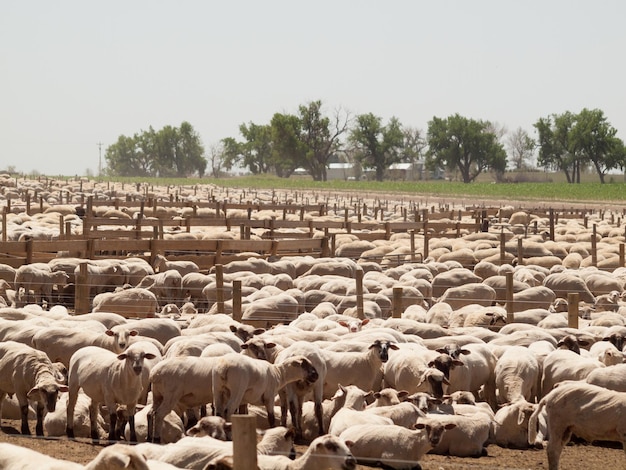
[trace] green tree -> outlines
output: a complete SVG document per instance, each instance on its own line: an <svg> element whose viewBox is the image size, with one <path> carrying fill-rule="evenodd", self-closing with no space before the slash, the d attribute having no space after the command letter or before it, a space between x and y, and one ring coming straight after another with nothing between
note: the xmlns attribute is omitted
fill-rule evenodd
<svg viewBox="0 0 626 470"><path fill-rule="evenodd" d="M624 160L626 153L623 141L616 137L617 130L609 124L603 112L599 109L589 110L585 108L576 116L575 124L571 130L571 141L576 153L583 163L592 164L598 174L601 183L605 183L605 175L609 170L624 166Z"/></svg>
<svg viewBox="0 0 626 470"><path fill-rule="evenodd" d="M306 158L307 152L307 148L302 139L302 121L298 116L286 114L276 113L272 118L270 125L271 129L273 144L273 158L277 175L283 177L287 177L292 174L294 170L300 166L307 166Z"/></svg>
<svg viewBox="0 0 626 470"><path fill-rule="evenodd" d="M539 150L538 161L538 165L548 169L553 169L564 172L568 183L580 182L580 162L576 157L573 143L571 141L571 131L575 122L575 115L570 112L566 112L560 115L556 114L539 119L534 125L538 132L538 146Z"/></svg>
<svg viewBox="0 0 626 470"><path fill-rule="evenodd" d="M429 148L427 154L427 166L432 169L441 166L450 170L457 169L460 173L464 184L474 181L479 174L488 169L503 173L506 167L506 153L495 134L489 130L493 126L488 122L469 119L456 114L445 119L434 117L429 123L427 138Z"/></svg>
<svg viewBox="0 0 626 470"><path fill-rule="evenodd" d="M350 133L349 139L358 149L357 158L364 168L375 168L376 181L382 181L386 170L389 166L402 160L405 134L398 119L393 116L385 127L381 118L370 113L356 116L356 125Z"/></svg>
<svg viewBox="0 0 626 470"><path fill-rule="evenodd" d="M207 162L203 155L204 149L199 136L188 122L183 122L180 128L168 126L157 132L151 127L145 131L132 137L120 136L117 142L106 149L105 158L107 164L107 174L121 176L175 176L182 177L197 174L202 177L206 169Z"/></svg>

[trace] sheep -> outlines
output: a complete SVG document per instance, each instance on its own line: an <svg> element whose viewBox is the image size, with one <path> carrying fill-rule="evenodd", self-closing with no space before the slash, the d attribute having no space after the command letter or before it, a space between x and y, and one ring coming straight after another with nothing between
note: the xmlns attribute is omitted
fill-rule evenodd
<svg viewBox="0 0 626 470"><path fill-rule="evenodd" d="M54 412L49 412L45 415L43 425L47 436L65 436L67 427L67 409L68 393L61 394ZM74 431L76 437L89 438L91 430L90 424L88 420L89 412L90 398L81 391L79 392L74 415ZM103 439L107 436L105 429L107 425L102 416L98 413L97 422L98 435Z"/></svg>
<svg viewBox="0 0 626 470"><path fill-rule="evenodd" d="M196 273L200 271L199 267L195 262L182 260L176 261L171 261L167 260L164 256L160 254L156 254L154 258L153 266L154 272L163 272L169 270L175 270L179 272L182 277L189 273Z"/></svg>
<svg viewBox="0 0 626 470"><path fill-rule="evenodd" d="M243 403L262 404L267 408L269 426L273 428L275 424L274 407L274 399L279 389L288 383L298 380L305 380L312 382L318 379L318 374L310 361L303 356L294 356L276 365L252 359L238 353L231 353L218 359L212 373L214 402L217 415L223 417L228 420L233 412Z"/></svg>
<svg viewBox="0 0 626 470"><path fill-rule="evenodd" d="M443 425L454 425L450 432L444 433L439 443L430 451L431 453L463 457L479 457L487 454L485 447L488 442L491 430L492 422L492 415L477 409L475 413L465 415L455 411L455 414L430 414ZM470 405L464 405L474 409L477 407Z"/></svg>
<svg viewBox="0 0 626 470"><path fill-rule="evenodd" d="M322 349L322 354L326 361L327 372L324 384L324 397L328 398L332 396L337 389L339 384L355 385L364 390L380 391L382 381L382 366L388 359L390 349L397 350L399 346L388 340L381 340L377 339L368 347L367 351L359 352L336 352Z"/></svg>
<svg viewBox="0 0 626 470"><path fill-rule="evenodd" d="M44 436L43 421L44 408L51 412L55 410L58 394L68 390L67 386L61 384L58 369L55 368L46 354L21 343L10 341L0 342L0 418L2 403L6 395L16 395L21 411L21 434L30 435L28 420L29 399L37 402L36 413L37 420L36 425L36 436Z"/></svg>
<svg viewBox="0 0 626 470"><path fill-rule="evenodd" d="M209 462L215 459L226 457L233 455L233 443L229 441L224 441L206 436L202 437L184 437L176 443L164 445L145 443L138 444L135 448L150 459L171 464L177 468L196 469L200 470L207 468ZM293 431L281 426L267 430L263 434L261 440L257 445L257 454L289 454L293 452Z"/></svg>
<svg viewBox="0 0 626 470"><path fill-rule="evenodd" d="M356 410L364 410L367 401L372 395L372 391L365 391L353 385L344 386L340 385L338 389L331 399L325 400L322 404L323 433L327 433L333 416L344 406L352 408ZM311 441L319 430L318 418L312 401L308 401L303 404L302 426L303 430L302 438L307 442Z"/></svg>
<svg viewBox="0 0 626 470"><path fill-rule="evenodd" d="M185 434L184 424L182 418L172 411L166 415L163 421L162 430L160 434L161 442L165 444L176 442L182 438ZM137 442L148 442L148 428L149 418L152 412L152 404L148 404L140 409L135 415L135 427ZM118 409L118 422L121 414L124 421L123 434L126 441L131 441L130 434L130 425L127 421L128 417L124 409Z"/></svg>
<svg viewBox="0 0 626 470"><path fill-rule="evenodd" d="M626 364L617 364L608 367L595 369L589 373L586 378L586 382L592 384L600 386L608 389L622 392L626 392Z"/></svg>
<svg viewBox="0 0 626 470"><path fill-rule="evenodd" d="M206 436L225 441L230 439L232 425L222 418L215 416L207 416L202 418L193 426L186 431L185 435L192 437L201 437Z"/></svg>
<svg viewBox="0 0 626 470"><path fill-rule="evenodd" d="M443 396L443 384L450 384L443 371L429 367L428 364L436 353L434 353L424 348L415 350L400 350L393 354L385 364L383 373L385 385L400 390L405 390L409 393L422 392L429 392L439 398Z"/></svg>
<svg viewBox="0 0 626 470"><path fill-rule="evenodd" d="M85 347L75 353L70 360L69 374L68 378L69 396L67 407L67 436L73 438L74 411L80 387L91 399L90 414L91 434L92 440L98 440L96 421L99 403L104 403L109 413L109 440L115 440L116 435L117 407L118 403L126 405L131 430L130 435L131 441L136 441L134 421L135 406L142 392L142 373L145 366L143 361L155 359L155 355L151 353L145 353L139 345L131 345L122 353L117 355L110 351L94 346Z"/></svg>
<svg viewBox="0 0 626 470"><path fill-rule="evenodd" d="M365 413L388 418L392 420L394 424L409 428L412 425L420 418L425 417L425 413L416 405L409 401L392 405L376 407L366 408Z"/></svg>
<svg viewBox="0 0 626 470"><path fill-rule="evenodd" d="M110 312L119 314L127 318L132 317L146 318L147 317L154 317L158 309L158 301L156 295L148 290L143 288L130 288L115 292L107 292L99 295L94 298L92 312Z"/></svg>
<svg viewBox="0 0 626 470"><path fill-rule="evenodd" d="M596 359L583 357L569 350L557 349L549 354L544 360L543 365L542 382L541 397L545 396L560 382L567 380L585 380L588 375L594 370L600 368L605 368L604 364Z"/></svg>
<svg viewBox="0 0 626 470"><path fill-rule="evenodd" d="M43 305L44 299L48 308L52 307L52 291L55 284L59 287L65 286L68 282L69 278L67 274L61 271L53 272L47 267L44 269L39 269L34 265L22 265L16 271L14 287L16 292L17 306L20 307L28 303L30 296L30 291L33 290L35 303ZM24 296L20 296L20 289L24 289Z"/></svg>
<svg viewBox="0 0 626 470"><path fill-rule="evenodd" d="M144 319L127 321L125 324L117 327L112 327L111 329L114 333L121 329L125 328L132 331L136 331L138 335L155 339L163 346L171 339L182 335L181 328L177 322L173 320L165 318L146 318Z"/></svg>
<svg viewBox="0 0 626 470"><path fill-rule="evenodd" d="M406 390L399 391L393 388L385 388L373 394L374 400L368 407L377 407L394 405L406 400L409 394Z"/></svg>
<svg viewBox="0 0 626 470"><path fill-rule="evenodd" d="M606 341L599 341L592 345L589 350L589 355L597 359L607 366L616 365L625 362L625 354L611 343Z"/></svg>
<svg viewBox="0 0 626 470"><path fill-rule="evenodd" d="M418 462L427 452L438 444L446 431L454 428L454 424L448 424L444 425L437 420L425 418L415 424L415 429L408 429L401 426L389 425L383 427L376 425L363 424L350 427L341 433L340 438L347 442L352 442L351 449L353 456L360 465L377 466L390 469L410 469L421 468Z"/></svg>
<svg viewBox="0 0 626 470"><path fill-rule="evenodd" d="M41 330L34 334L32 338L32 343L34 347L46 353L53 361L62 363L69 368L70 359L75 352L86 346L97 346L111 351L115 353L120 353L130 344L130 338L137 335L136 330L129 330L122 326L120 327L115 327L115 331L111 330L107 330L103 333L94 333L86 331L77 331L72 329L52 327Z"/></svg>
<svg viewBox="0 0 626 470"><path fill-rule="evenodd" d="M152 387L153 399L153 412L149 415L148 426L148 442L160 443L161 432L165 416L174 410L180 414L187 409L205 405L213 402L212 372L218 358L180 357L165 359L151 369L149 379Z"/></svg>
<svg viewBox="0 0 626 470"><path fill-rule="evenodd" d="M547 416L547 425L549 438L547 446L547 453L549 470L558 470L561 452L572 436L575 435L589 442L600 440L621 442L624 449L626 449L626 424L622 418L626 413L626 397L623 393L610 390L582 382L562 383L541 399L538 406L529 419L529 443L534 443L537 436L539 415L545 409Z"/></svg>
<svg viewBox="0 0 626 470"><path fill-rule="evenodd" d="M525 449L529 447L528 436L528 424L530 417L537 407L535 403L530 403L524 400L519 400L514 403L505 405L496 412L493 425L494 442L499 446L520 449Z"/></svg>
<svg viewBox="0 0 626 470"><path fill-rule="evenodd" d="M495 369L495 383L499 393L498 398L499 403L512 403L519 400L533 401L537 394L541 376L541 372L539 364L534 354L526 348L521 346L509 346L497 361Z"/></svg>
<svg viewBox="0 0 626 470"><path fill-rule="evenodd" d="M305 453L294 460L290 460L288 457L276 455L274 456L261 454L257 456L257 462L260 470L315 470L324 468L330 470L354 470L356 467L356 462L350 450L350 442L346 441L334 436L326 435L317 438L311 442Z"/></svg>
<svg viewBox="0 0 626 470"><path fill-rule="evenodd" d="M42 469L51 470L85 470L84 466L70 461L57 459L31 449L10 443L0 443L0 467L4 470L38 470Z"/></svg>
<svg viewBox="0 0 626 470"><path fill-rule="evenodd" d="M349 407L344 407L337 411L337 412L331 419L328 433L332 435L339 436L342 432L350 427L361 424L372 424L380 426L391 425L395 423L390 417L366 413L362 410L356 410Z"/></svg>
<svg viewBox="0 0 626 470"><path fill-rule="evenodd" d="M144 288L155 294L159 300L159 304L162 306L169 303L177 303L181 301L182 279L181 275L177 270L171 269L170 270L162 271L155 274L147 275L134 287L140 288Z"/></svg>

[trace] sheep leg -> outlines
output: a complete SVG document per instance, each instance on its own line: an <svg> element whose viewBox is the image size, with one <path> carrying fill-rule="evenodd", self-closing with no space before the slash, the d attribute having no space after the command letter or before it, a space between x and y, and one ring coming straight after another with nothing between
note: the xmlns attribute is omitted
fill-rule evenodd
<svg viewBox="0 0 626 470"><path fill-rule="evenodd" d="M325 434L323 419L323 412L322 403L316 399L314 404L314 408L315 414L318 424L318 432L319 436L321 436Z"/></svg>
<svg viewBox="0 0 626 470"><path fill-rule="evenodd" d="M28 409L29 407L27 402L25 405L21 405L20 407L21 415L21 434L26 435L31 435L28 423Z"/></svg>
<svg viewBox="0 0 626 470"><path fill-rule="evenodd" d="M108 441L112 441L116 440L116 430L117 414L115 411L109 413L109 430ZM93 427L92 429L92 438L93 436Z"/></svg>
<svg viewBox="0 0 626 470"><path fill-rule="evenodd" d="M288 400L286 390L287 386L279 392L281 407L281 414L280 425L284 427L288 426L287 425L287 416Z"/></svg>
<svg viewBox="0 0 626 470"><path fill-rule="evenodd" d="M129 413L128 420L129 425L130 429L130 441L133 442L137 442L137 439L135 427L135 423L134 410L133 413Z"/></svg>
<svg viewBox="0 0 626 470"><path fill-rule="evenodd" d="M571 429L567 428L553 433L551 428L550 431L550 437L546 448L549 466L549 470L559 470L560 456L564 447L570 440L572 433Z"/></svg>
<svg viewBox="0 0 626 470"><path fill-rule="evenodd" d="M43 436L44 434L43 424L44 408L43 404L37 403L36 412L36 436Z"/></svg>

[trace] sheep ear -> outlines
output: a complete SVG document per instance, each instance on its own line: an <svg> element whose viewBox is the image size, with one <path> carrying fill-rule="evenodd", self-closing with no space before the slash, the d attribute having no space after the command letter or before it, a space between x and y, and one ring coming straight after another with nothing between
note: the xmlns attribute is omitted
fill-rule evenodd
<svg viewBox="0 0 626 470"><path fill-rule="evenodd" d="M276 347L276 343L271 342L266 344L266 348L271 349L271 348L275 348Z"/></svg>
<svg viewBox="0 0 626 470"><path fill-rule="evenodd" d="M345 440L347 441L344 441L347 447L350 448L354 446L354 442L350 440Z"/></svg>
<svg viewBox="0 0 626 470"><path fill-rule="evenodd" d="M397 350L401 349L394 343L389 343L388 345L390 349Z"/></svg>
<svg viewBox="0 0 626 470"><path fill-rule="evenodd" d="M115 333L112 330L108 329L110 330L106 330L105 333L106 335L110 336L114 336Z"/></svg>
<svg viewBox="0 0 626 470"><path fill-rule="evenodd" d="M289 427L284 436L285 439L294 439L296 434L296 431L294 427Z"/></svg>
<svg viewBox="0 0 626 470"><path fill-rule="evenodd" d="M59 384L58 386L58 390L61 392L67 392L69 391L69 387L67 385Z"/></svg>
<svg viewBox="0 0 626 470"><path fill-rule="evenodd" d="M405 390L402 390L398 392L398 398L401 399L406 399L408 397L409 393L409 392Z"/></svg>
<svg viewBox="0 0 626 470"><path fill-rule="evenodd" d="M456 428L458 426L454 423L448 423L444 425L444 429L449 430Z"/></svg>
<svg viewBox="0 0 626 470"><path fill-rule="evenodd" d="M520 426L523 424L525 418L525 414L524 410L520 408L518 412L518 414L517 425Z"/></svg>
<svg viewBox="0 0 626 470"><path fill-rule="evenodd" d="M459 354L462 354L467 355L471 353L471 351L466 349L460 349L459 352Z"/></svg>
<svg viewBox="0 0 626 470"><path fill-rule="evenodd" d="M145 354L144 358L150 360L155 359L156 357L156 355L151 353L146 353L148 354Z"/></svg>
<svg viewBox="0 0 626 470"><path fill-rule="evenodd" d="M446 348L438 348L434 351L441 353L439 354L448 354L448 352Z"/></svg>
<svg viewBox="0 0 626 470"><path fill-rule="evenodd" d="M122 353L117 356L118 361L119 360L125 360L127 358L127 354L123 353Z"/></svg>
<svg viewBox="0 0 626 470"><path fill-rule="evenodd" d="M348 327L349 327L348 323L344 321L339 321L338 324L342 326L347 328Z"/></svg>
<svg viewBox="0 0 626 470"><path fill-rule="evenodd" d="M244 343L240 345L240 348L243 349L248 349L249 347L249 345L245 343Z"/></svg>
<svg viewBox="0 0 626 470"><path fill-rule="evenodd" d="M376 392L373 394L374 398L379 399L381 396L382 395L378 392Z"/></svg>
<svg viewBox="0 0 626 470"><path fill-rule="evenodd" d="M415 423L413 426L414 429L424 429L426 426L426 424L422 422L417 422L419 423Z"/></svg>
<svg viewBox="0 0 626 470"><path fill-rule="evenodd" d="M462 361L458 360L453 360L452 363L453 366L464 366L464 363Z"/></svg>
<svg viewBox="0 0 626 470"><path fill-rule="evenodd" d="M370 321L370 319L364 319L363 321L362 319L361 326L363 326L369 323Z"/></svg>
<svg viewBox="0 0 626 470"><path fill-rule="evenodd" d="M130 336L137 336L139 334L138 331L135 330L131 330L129 333Z"/></svg>
<svg viewBox="0 0 626 470"><path fill-rule="evenodd" d="M267 330L263 328L258 328L254 330L252 334L255 335L259 335L265 332Z"/></svg>
<svg viewBox="0 0 626 470"><path fill-rule="evenodd" d="M237 331L237 327L234 325L230 325L229 329L230 329L231 332L236 333Z"/></svg>
<svg viewBox="0 0 626 470"><path fill-rule="evenodd" d="M588 346L589 344L590 343L586 340L579 340L577 341L580 347L581 346Z"/></svg>
<svg viewBox="0 0 626 470"><path fill-rule="evenodd" d="M34 396L39 392L39 388L38 387L34 387L28 392L27 397L29 399L33 399L37 398Z"/></svg>

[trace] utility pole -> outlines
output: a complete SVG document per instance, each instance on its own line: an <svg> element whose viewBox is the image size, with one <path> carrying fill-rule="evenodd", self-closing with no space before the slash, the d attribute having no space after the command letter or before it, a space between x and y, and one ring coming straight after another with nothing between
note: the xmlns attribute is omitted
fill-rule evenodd
<svg viewBox="0 0 626 470"><path fill-rule="evenodd" d="M102 142L98 142L97 144L99 148L99 158L98 171L98 175L99 177L102 176L102 147L103 143Z"/></svg>

